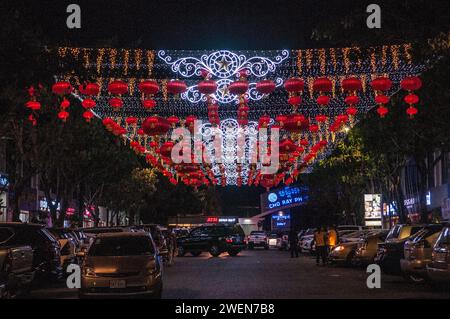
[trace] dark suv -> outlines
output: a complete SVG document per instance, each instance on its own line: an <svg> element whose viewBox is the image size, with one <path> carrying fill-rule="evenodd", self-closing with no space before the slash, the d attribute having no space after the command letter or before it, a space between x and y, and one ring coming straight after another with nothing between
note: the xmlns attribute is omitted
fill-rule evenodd
<svg viewBox="0 0 450 319"><path fill-rule="evenodd" d="M233 225L217 225L203 226L195 228L190 232L188 236L182 237L177 239L178 253L179 256L184 256L188 251L194 256L198 256L203 252L208 252L215 257L219 256L221 253L226 252L231 256L236 256L245 246L244 239L245 235L240 225L237 224Z"/></svg>
<svg viewBox="0 0 450 319"><path fill-rule="evenodd" d="M0 229L6 228L14 232L13 234L3 245L28 245L32 247L34 251L33 256L33 266L36 271L36 277L46 277L52 280L60 280L63 276L63 270L60 263L60 245L57 239L45 228L41 225L36 224L14 223L0 223Z"/></svg>

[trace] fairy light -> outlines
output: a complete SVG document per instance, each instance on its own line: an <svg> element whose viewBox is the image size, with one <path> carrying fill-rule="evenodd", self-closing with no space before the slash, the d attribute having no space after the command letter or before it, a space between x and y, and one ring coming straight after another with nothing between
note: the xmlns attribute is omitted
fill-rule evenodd
<svg viewBox="0 0 450 319"><path fill-rule="evenodd" d="M326 54L325 49L320 49L318 50L319 54L320 71L322 75L325 75L326 71Z"/></svg>
<svg viewBox="0 0 450 319"><path fill-rule="evenodd" d="M134 94L135 88L136 78L130 78L129 81L130 95L133 96Z"/></svg>
<svg viewBox="0 0 450 319"><path fill-rule="evenodd" d="M84 47L83 52L84 64L85 68L88 68L89 66L89 56L90 50L85 48Z"/></svg>
<svg viewBox="0 0 450 319"><path fill-rule="evenodd" d="M127 75L128 74L129 62L129 57L130 53L129 50L125 50L123 51L124 55L124 75Z"/></svg>
<svg viewBox="0 0 450 319"><path fill-rule="evenodd" d="M66 56L68 48L66 47L59 47L58 50L58 55L63 58Z"/></svg>
<svg viewBox="0 0 450 319"><path fill-rule="evenodd" d="M412 47L410 43L406 44L403 45L404 53L406 58L406 62L410 65L412 64L412 57L410 52Z"/></svg>
<svg viewBox="0 0 450 319"><path fill-rule="evenodd" d="M381 63L383 70L385 66L387 61L387 54L388 46L382 46L382 59Z"/></svg>
<svg viewBox="0 0 450 319"><path fill-rule="evenodd" d="M98 51L96 62L97 75L98 74L100 74L101 70L102 63L105 52L105 50L104 48L100 48Z"/></svg>
<svg viewBox="0 0 450 319"><path fill-rule="evenodd" d="M135 51L134 49L134 54L135 60L136 70L139 70L141 65L142 59L142 50L140 49L136 49Z"/></svg>
<svg viewBox="0 0 450 319"><path fill-rule="evenodd" d="M301 76L303 72L302 69L302 61L303 55L302 50L298 50L297 57L297 64L298 74Z"/></svg>
<svg viewBox="0 0 450 319"><path fill-rule="evenodd" d="M349 48L342 48L343 59L344 63L345 73L348 73L349 71L350 65L350 61L348 56L349 52Z"/></svg>
<svg viewBox="0 0 450 319"><path fill-rule="evenodd" d="M330 56L332 61L333 67L333 71L336 72L337 70L337 62L336 53L334 48L331 48L330 51Z"/></svg>
<svg viewBox="0 0 450 319"><path fill-rule="evenodd" d="M115 68L117 55L117 50L113 48L112 47L109 51L110 68L113 69Z"/></svg>
<svg viewBox="0 0 450 319"><path fill-rule="evenodd" d="M398 70L399 66L399 46L397 45L393 45L389 48L391 49L392 59L392 63L395 70Z"/></svg>
<svg viewBox="0 0 450 319"><path fill-rule="evenodd" d="M306 52L306 61L307 67L310 71L312 65L313 59L313 50L311 49L307 49Z"/></svg>
<svg viewBox="0 0 450 319"><path fill-rule="evenodd" d="M154 61L155 56L154 51L148 50L146 51L147 63L148 72L148 76L149 78L152 72Z"/></svg>
<svg viewBox="0 0 450 319"><path fill-rule="evenodd" d="M370 56L371 69L373 73L377 71L377 63L375 51L375 48L373 48L373 49Z"/></svg>
<svg viewBox="0 0 450 319"><path fill-rule="evenodd" d="M163 98L163 99L166 103L168 99L167 84L167 80L165 79L164 78L161 82L161 83Z"/></svg>

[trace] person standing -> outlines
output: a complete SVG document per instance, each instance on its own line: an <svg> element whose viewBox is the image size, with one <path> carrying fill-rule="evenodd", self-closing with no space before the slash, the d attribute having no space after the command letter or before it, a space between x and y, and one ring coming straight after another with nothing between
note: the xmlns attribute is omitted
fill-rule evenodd
<svg viewBox="0 0 450 319"><path fill-rule="evenodd" d="M288 237L290 248L291 258L294 258L294 254L297 259L298 257L298 239L297 232L292 228L289 233Z"/></svg>
<svg viewBox="0 0 450 319"><path fill-rule="evenodd" d="M328 229L327 238L328 253L337 245L338 239L338 235L336 230L334 226L330 226Z"/></svg>
<svg viewBox="0 0 450 319"><path fill-rule="evenodd" d="M325 265L326 261L326 252L327 248L326 245L327 241L325 228L323 227L319 227L314 234L315 247L316 251L316 265L319 265L320 259L322 260L322 264Z"/></svg>

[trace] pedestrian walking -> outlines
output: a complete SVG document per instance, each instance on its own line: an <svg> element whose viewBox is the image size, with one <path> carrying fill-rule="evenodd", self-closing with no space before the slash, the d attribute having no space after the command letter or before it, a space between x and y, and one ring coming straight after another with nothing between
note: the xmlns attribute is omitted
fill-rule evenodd
<svg viewBox="0 0 450 319"><path fill-rule="evenodd" d="M327 260L327 248L326 243L327 245L327 239L325 227L319 227L314 234L314 238L316 251L316 263L318 266L321 258L323 264L324 266Z"/></svg>
<svg viewBox="0 0 450 319"><path fill-rule="evenodd" d="M294 254L297 259L298 257L298 239L297 232L294 230L296 229L291 229L290 234L289 232L288 239L289 241L291 258L294 258Z"/></svg>

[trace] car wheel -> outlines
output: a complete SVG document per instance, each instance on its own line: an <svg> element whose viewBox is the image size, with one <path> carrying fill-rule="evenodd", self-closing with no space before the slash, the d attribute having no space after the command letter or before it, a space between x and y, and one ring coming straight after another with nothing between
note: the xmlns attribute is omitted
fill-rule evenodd
<svg viewBox="0 0 450 319"><path fill-rule="evenodd" d="M347 255L346 262L346 266L352 266L353 264L354 257L355 255L355 251L353 250Z"/></svg>
<svg viewBox="0 0 450 319"><path fill-rule="evenodd" d="M228 254L233 257L237 256L240 251L238 250L230 250L229 252L228 250Z"/></svg>
<svg viewBox="0 0 450 319"><path fill-rule="evenodd" d="M180 257L183 257L186 253L184 248L181 246L178 247L178 251L177 255Z"/></svg>
<svg viewBox="0 0 450 319"><path fill-rule="evenodd" d="M218 257L220 255L220 251L218 246L216 245L212 245L209 250L209 253L214 257Z"/></svg>
<svg viewBox="0 0 450 319"><path fill-rule="evenodd" d="M199 255L203 252L199 251L192 251L191 254L195 257L201 256Z"/></svg>

